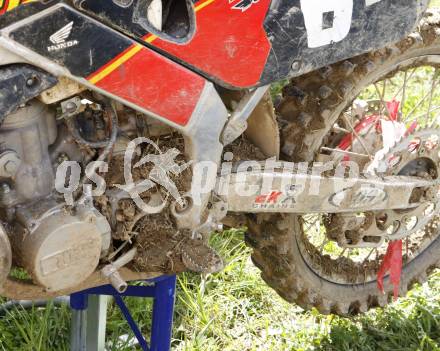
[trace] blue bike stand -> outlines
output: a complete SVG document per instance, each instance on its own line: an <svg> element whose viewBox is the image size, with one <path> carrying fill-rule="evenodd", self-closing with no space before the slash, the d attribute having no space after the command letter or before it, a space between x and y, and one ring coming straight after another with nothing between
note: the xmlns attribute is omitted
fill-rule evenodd
<svg viewBox="0 0 440 351"><path fill-rule="evenodd" d="M176 276L164 276L146 281L152 285L144 286L129 286L125 293L118 293L111 285L107 285L86 290L71 295L70 300L71 307L80 319L86 315L90 295L108 296L112 296L121 311L139 343L142 350L147 351L169 351L171 343L173 318L175 298ZM150 345L146 341L123 300L123 297L131 297L154 298L153 306L152 325ZM77 340L85 337L85 331L86 327L83 324L79 329L83 329L74 331L72 335L76 335L75 348L78 349L73 351L88 351L86 343Z"/></svg>

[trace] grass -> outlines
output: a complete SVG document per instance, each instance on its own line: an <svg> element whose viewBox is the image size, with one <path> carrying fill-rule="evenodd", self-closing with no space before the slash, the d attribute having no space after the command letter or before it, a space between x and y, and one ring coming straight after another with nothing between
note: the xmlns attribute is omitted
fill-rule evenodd
<svg viewBox="0 0 440 351"><path fill-rule="evenodd" d="M325 351L360 350L412 350L416 351L440 350L440 305L437 300L440 295L440 272L435 273L428 282L386 309L373 311L363 316L350 320L332 316L321 316L315 311L306 312L294 305L287 304L262 282L257 271L250 262L249 251L243 243L243 233L239 231L229 231L214 237L212 243L228 260L228 267L221 273L203 278L194 274L185 274L179 277L174 330L173 350L185 351L288 350L321 350ZM50 306L45 309L34 309L28 312L17 308L0 319L0 350L37 350L69 350L69 334L70 312L68 308ZM133 338L118 309L112 303L109 309L107 334L108 350L134 350L129 344ZM150 326L151 301L137 299L127 299L128 304L144 333L148 333ZM119 336L129 334L128 342L121 342Z"/></svg>

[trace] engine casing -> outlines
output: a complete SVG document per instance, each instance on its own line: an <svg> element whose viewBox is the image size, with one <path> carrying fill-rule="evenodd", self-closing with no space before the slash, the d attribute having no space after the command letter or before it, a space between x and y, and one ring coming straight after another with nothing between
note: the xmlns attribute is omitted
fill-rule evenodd
<svg viewBox="0 0 440 351"><path fill-rule="evenodd" d="M39 216L30 209L17 209L17 220L12 240L15 260L30 273L35 283L45 287L49 291L58 291L77 286L91 275L97 267L102 253L108 249L110 241L111 229L105 217L100 214L96 209L85 206L78 206L72 210L62 206L55 206ZM35 208L36 213L40 211L43 205L39 202L39 206Z"/></svg>
<svg viewBox="0 0 440 351"><path fill-rule="evenodd" d="M49 153L48 146L55 141L57 133L55 115L43 104L33 99L15 112L6 117L1 127L0 132L1 147L0 152L0 178L6 179L13 184L13 192L9 194L8 203L2 204L6 207L47 196L52 192L54 184L54 173Z"/></svg>
<svg viewBox="0 0 440 351"><path fill-rule="evenodd" d="M70 153L77 144L58 139L65 137L65 132L59 133L54 112L37 100L32 100L22 106L15 112L6 117L0 129L0 200L1 220L7 223L7 235L0 230L0 287L9 273L11 265L11 246L15 263L24 268L32 277L34 282L49 291L59 291L77 286L91 275L97 267L100 259L109 249L111 237L111 228L106 218L94 208L92 203L84 203L69 207L65 206L54 189L56 160L58 153Z"/></svg>

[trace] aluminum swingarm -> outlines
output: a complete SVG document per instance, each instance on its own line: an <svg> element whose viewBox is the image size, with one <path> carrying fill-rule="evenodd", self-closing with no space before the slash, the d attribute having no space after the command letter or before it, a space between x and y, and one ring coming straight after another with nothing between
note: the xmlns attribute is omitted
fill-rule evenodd
<svg viewBox="0 0 440 351"><path fill-rule="evenodd" d="M434 198L437 194L438 181L431 181L416 177L402 176L393 176L379 177L362 175L354 178L330 177L318 175L308 172L296 172L239 171L228 175L221 176L217 184L216 194L228 205L228 210L232 212L269 213L335 213L406 209L418 207L422 203L426 201L436 202ZM294 169L294 164L284 163L284 169Z"/></svg>

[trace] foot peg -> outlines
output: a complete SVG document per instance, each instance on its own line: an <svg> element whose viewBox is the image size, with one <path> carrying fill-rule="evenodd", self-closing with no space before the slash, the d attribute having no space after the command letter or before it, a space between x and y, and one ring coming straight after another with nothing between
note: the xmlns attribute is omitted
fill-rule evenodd
<svg viewBox="0 0 440 351"><path fill-rule="evenodd" d="M181 248L181 253L182 261L186 267L190 270L194 272L207 274L210 273L215 273L223 270L224 266L223 260L217 252L207 245L200 240L189 239Z"/></svg>

